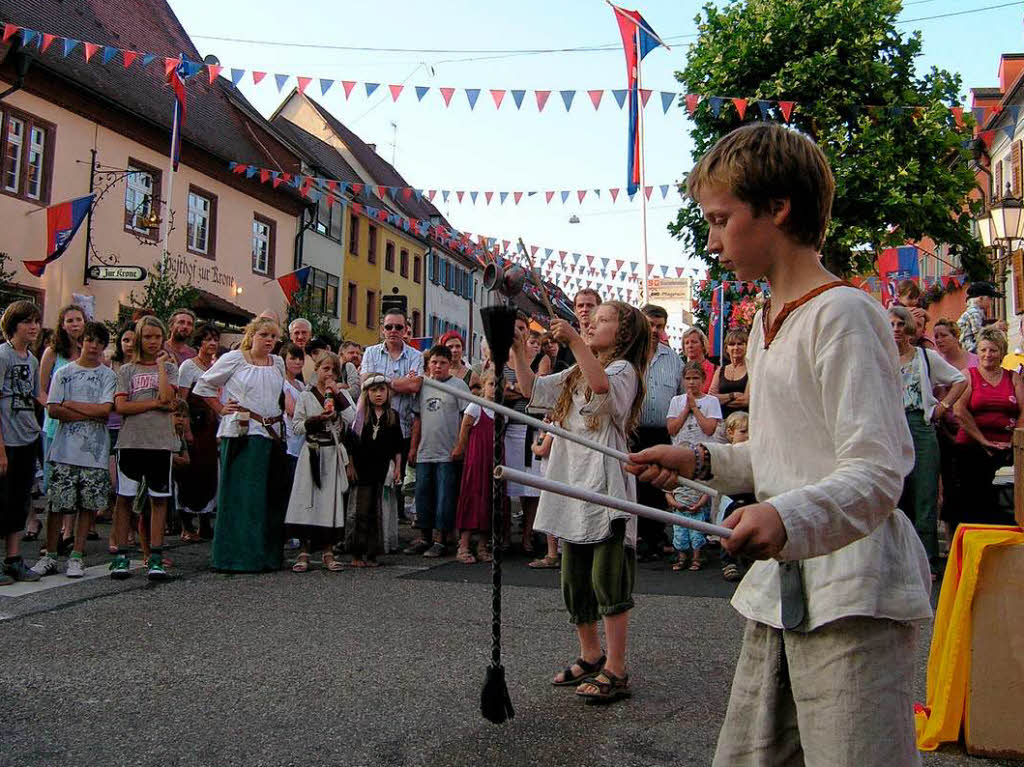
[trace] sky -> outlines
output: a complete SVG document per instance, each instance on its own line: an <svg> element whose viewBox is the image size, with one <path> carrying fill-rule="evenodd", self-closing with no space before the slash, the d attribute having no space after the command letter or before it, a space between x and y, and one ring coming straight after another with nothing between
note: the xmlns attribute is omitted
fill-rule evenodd
<svg viewBox="0 0 1024 767"><path fill-rule="evenodd" d="M307 0L290 7L275 0L170 0L171 5L202 54L215 54L225 67L382 84L369 100L360 84L347 101L339 84L322 97L316 80L306 91L398 168L411 186L426 189L498 190L567 190L626 187L626 114L608 94L595 112L585 91L594 88L625 88L626 70L613 12L602 0L391 0L387 3L347 3ZM615 259L640 261L641 223L639 196L631 203L623 196L613 205L606 190L598 200L590 193L580 205L574 193L564 205L558 195L547 205L543 195L499 206L497 193L488 207L482 198L435 202L456 229L511 240L521 236L527 244ZM1023 2L968 14L902 23L902 30L921 29L924 44L918 72L936 66L962 74L965 105L969 87L996 85L999 54L1024 51ZM703 3L696 0L645 0L636 7L671 48L651 51L643 63L643 87L678 92L674 72L682 68L696 29L694 18ZM645 113L646 184L655 186L676 183L693 163L685 110L674 106L664 115L656 92ZM704 269L666 230L681 204L675 191L663 200L657 187L648 206L649 262ZM1006 4L1006 0L905 0L902 19L915 19ZM268 117L296 82L291 79L280 94L271 74L256 87L248 75L239 85L247 97ZM459 91L446 110L437 90L441 86L482 88L474 111ZM522 111L516 111L509 95L499 112L488 93L488 88L527 89ZM307 47L320 45L428 49L439 52L370 52ZM533 54L493 52L605 45L609 50ZM532 90L554 90L544 112L538 113ZM567 114L559 89L577 89L576 101ZM407 86L395 104L386 85L393 83ZM418 104L414 85L431 86L431 92ZM233 42L218 37L260 42Z"/></svg>

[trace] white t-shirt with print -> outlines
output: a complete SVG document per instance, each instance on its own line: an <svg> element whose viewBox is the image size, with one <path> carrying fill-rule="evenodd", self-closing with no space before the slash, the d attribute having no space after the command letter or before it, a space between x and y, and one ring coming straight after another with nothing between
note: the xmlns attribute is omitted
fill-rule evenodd
<svg viewBox="0 0 1024 767"><path fill-rule="evenodd" d="M687 417L681 429L672 439L672 444L719 442L720 440L715 434L707 435L700 426L695 415L691 412ZM701 413L707 417L721 420L723 416L719 400L714 395L704 395L696 400L696 404ZM686 405L687 395L683 394L675 396L671 401L667 415L668 419L678 417L683 411Z"/></svg>

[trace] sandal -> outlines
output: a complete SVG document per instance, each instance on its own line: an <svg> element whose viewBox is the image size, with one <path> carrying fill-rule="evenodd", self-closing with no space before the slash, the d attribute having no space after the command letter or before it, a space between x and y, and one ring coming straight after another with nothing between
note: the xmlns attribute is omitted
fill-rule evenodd
<svg viewBox="0 0 1024 767"><path fill-rule="evenodd" d="M692 561L688 569L691 571L699 571L703 569L703 563L701 559L695 556Z"/></svg>
<svg viewBox="0 0 1024 767"><path fill-rule="evenodd" d="M300 554L296 560L292 567L292 571L296 573L304 573L308 571L310 566L310 558L308 554Z"/></svg>
<svg viewBox="0 0 1024 767"><path fill-rule="evenodd" d="M554 569L560 567L560 558L557 556L550 556L546 555L546 556L534 560L528 563L528 567L535 569Z"/></svg>
<svg viewBox="0 0 1024 767"><path fill-rule="evenodd" d="M464 549L460 548L457 553L456 558L457 561L463 564L469 565L476 564L477 560L473 555L468 548Z"/></svg>
<svg viewBox="0 0 1024 767"><path fill-rule="evenodd" d="M403 554L410 555L420 555L427 551L433 544L421 538L412 543L406 548L403 550Z"/></svg>
<svg viewBox="0 0 1024 767"><path fill-rule="evenodd" d="M41 524L33 530L29 530L23 534L21 540L24 541L33 541L37 540L39 535L42 530L42 526Z"/></svg>
<svg viewBox="0 0 1024 767"><path fill-rule="evenodd" d="M551 684L554 686L575 686L585 681L590 679L600 673L606 660L606 656L603 654L595 663L588 663L582 657L577 658L575 662L562 671L562 681L552 680ZM584 671L579 675L574 675L572 669L573 665L577 666Z"/></svg>
<svg viewBox="0 0 1024 767"><path fill-rule="evenodd" d="M482 563L489 563L493 561L493 557L489 550L482 548L478 548L476 556L478 561Z"/></svg>
<svg viewBox="0 0 1024 767"><path fill-rule="evenodd" d="M689 565L689 557L684 554L680 554L676 562L672 566L672 570L678 572L687 569Z"/></svg>
<svg viewBox="0 0 1024 767"><path fill-rule="evenodd" d="M345 566L335 558L332 552L325 552L322 558L323 565L328 571L335 572L343 570Z"/></svg>
<svg viewBox="0 0 1024 767"><path fill-rule="evenodd" d="M629 683L629 677L627 673L619 677L606 670L602 670L599 675L584 682L576 691L576 695L586 698L588 702L601 703L610 703L623 698L630 698L632 693ZM587 692L582 689L587 685L596 688L597 692Z"/></svg>
<svg viewBox="0 0 1024 767"><path fill-rule="evenodd" d="M722 573L725 580L729 582L736 582L742 579L742 575L737 565L733 563L728 563L723 569Z"/></svg>

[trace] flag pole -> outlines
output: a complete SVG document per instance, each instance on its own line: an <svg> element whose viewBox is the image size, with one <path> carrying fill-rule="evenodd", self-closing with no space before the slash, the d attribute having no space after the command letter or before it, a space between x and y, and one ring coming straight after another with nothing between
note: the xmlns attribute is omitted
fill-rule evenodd
<svg viewBox="0 0 1024 767"><path fill-rule="evenodd" d="M645 184L644 131L643 127L644 121L643 117L644 109L642 101L641 56L640 28L638 24L634 33L637 55L636 68L637 94L637 121L639 156L639 177L641 200L642 266L642 287L643 295L641 303L647 303L651 301L649 293L648 276L647 199Z"/></svg>
<svg viewBox="0 0 1024 767"><path fill-rule="evenodd" d="M174 174L175 176L175 165L174 158L178 140L178 134L180 130L180 120L178 116L180 105L175 97L174 112L172 116L172 128L167 179L166 202L166 210L163 220L161 236L161 268L165 267L169 257L168 244L171 222L171 211Z"/></svg>

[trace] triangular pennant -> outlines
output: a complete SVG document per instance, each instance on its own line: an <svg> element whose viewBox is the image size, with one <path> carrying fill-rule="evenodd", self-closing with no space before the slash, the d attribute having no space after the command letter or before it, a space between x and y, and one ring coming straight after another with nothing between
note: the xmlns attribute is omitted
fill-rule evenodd
<svg viewBox="0 0 1024 767"><path fill-rule="evenodd" d="M89 42L84 42L85 59L88 63L92 57L99 50L100 46L97 44ZM177 59L172 60L177 62Z"/></svg>
<svg viewBox="0 0 1024 767"><path fill-rule="evenodd" d="M25 48L29 47L35 40L37 36L41 36L39 32L26 28L22 28L22 43Z"/></svg>
<svg viewBox="0 0 1024 767"><path fill-rule="evenodd" d="M565 105L566 111L570 110L576 91L574 90L559 90L560 94Z"/></svg>
<svg viewBox="0 0 1024 767"><path fill-rule="evenodd" d="M213 84L219 76L223 68L221 65L215 65L211 64L207 66L208 74L208 78L210 85L214 85Z"/></svg>
<svg viewBox="0 0 1024 767"><path fill-rule="evenodd" d="M513 89L511 92L514 102L518 111L520 109L524 99L526 91Z"/></svg>
<svg viewBox="0 0 1024 767"><path fill-rule="evenodd" d="M523 193L520 191L513 192L514 204L518 205L522 197Z"/></svg>
<svg viewBox="0 0 1024 767"><path fill-rule="evenodd" d="M569 196L570 192L566 190L560 192L561 199L563 204L566 202Z"/></svg>
<svg viewBox="0 0 1024 767"><path fill-rule="evenodd" d="M590 98L596 111L598 109L605 91L602 89L597 89L595 90L588 90L587 92Z"/></svg>
<svg viewBox="0 0 1024 767"><path fill-rule="evenodd" d="M399 84L389 84L388 87L392 97L392 102L397 102L398 98L400 95L405 85Z"/></svg>
<svg viewBox="0 0 1024 767"><path fill-rule="evenodd" d="M492 96L496 109L500 108L502 102L506 92L504 89L490 89L490 93Z"/></svg>
<svg viewBox="0 0 1024 767"><path fill-rule="evenodd" d="M792 101L779 101L778 105L785 121L788 123L790 120L792 112L796 103Z"/></svg>
<svg viewBox="0 0 1024 767"><path fill-rule="evenodd" d="M741 121L745 118L748 101L746 98L732 98L731 100L736 109Z"/></svg>
<svg viewBox="0 0 1024 767"><path fill-rule="evenodd" d="M479 193L476 191L470 191L470 195L472 203L475 205Z"/></svg>
<svg viewBox="0 0 1024 767"><path fill-rule="evenodd" d="M449 198L450 192L447 190L442 190L442 198L444 202L447 202Z"/></svg>
<svg viewBox="0 0 1024 767"><path fill-rule="evenodd" d="M277 87L279 92L281 92L285 84L291 76L287 74L275 74L274 76Z"/></svg>
<svg viewBox="0 0 1024 767"><path fill-rule="evenodd" d="M45 33L42 35L42 39L40 43L40 52L45 53L50 46L57 37L58 36L49 33Z"/></svg>
<svg viewBox="0 0 1024 767"><path fill-rule="evenodd" d="M649 201L653 190L653 186L645 186L644 189L644 193L648 201Z"/></svg>
<svg viewBox="0 0 1024 767"><path fill-rule="evenodd" d="M167 57L163 58L164 66L165 79L169 79L179 63L178 59ZM86 49L87 61L88 59L88 47L91 43L86 43Z"/></svg>
<svg viewBox="0 0 1024 767"><path fill-rule="evenodd" d="M977 123L980 125L984 124L985 107L972 107L971 110L972 115Z"/></svg>
<svg viewBox="0 0 1024 767"><path fill-rule="evenodd" d="M403 200L408 201L411 199L413 192L412 188L406 187L401 189L401 193Z"/></svg>
<svg viewBox="0 0 1024 767"><path fill-rule="evenodd" d="M260 170L260 179L261 183L265 184L270 178L270 171L264 168Z"/></svg>
<svg viewBox="0 0 1024 767"><path fill-rule="evenodd" d="M346 99L347 100L349 99L350 95L356 84L356 81L344 81L343 79L342 83Z"/></svg>
<svg viewBox="0 0 1024 767"><path fill-rule="evenodd" d="M676 94L672 92L661 91L660 93L662 102L663 112L666 115L673 102Z"/></svg>
<svg viewBox="0 0 1024 767"><path fill-rule="evenodd" d="M620 188L612 188L608 189L613 201L613 203L617 201L617 197L620 191Z"/></svg>
<svg viewBox="0 0 1024 767"><path fill-rule="evenodd" d="M426 194L429 201L433 202L434 199L436 195L436 190L432 189L428 190Z"/></svg>
<svg viewBox="0 0 1024 767"><path fill-rule="evenodd" d="M264 78L267 72L256 71L252 71L252 77L254 85L258 85Z"/></svg>
<svg viewBox="0 0 1024 767"><path fill-rule="evenodd" d="M616 259L615 263L616 265L615 270L616 272L621 271L624 264L624 260Z"/></svg>
<svg viewBox="0 0 1024 767"><path fill-rule="evenodd" d="M691 116L695 113L696 109L702 97L698 94L686 94L685 99L686 107L688 112Z"/></svg>
<svg viewBox="0 0 1024 767"><path fill-rule="evenodd" d="M758 100L757 105L760 112L760 118L763 120L768 120L770 113L770 107L772 102L767 100Z"/></svg>
<svg viewBox="0 0 1024 767"><path fill-rule="evenodd" d="M446 107L450 106L450 102L455 91L455 89L451 87L441 87L440 91L444 100Z"/></svg>
<svg viewBox="0 0 1024 767"><path fill-rule="evenodd" d="M624 89L619 90L612 90L612 93L615 99L618 104L620 109L623 109L626 97L628 91Z"/></svg>
<svg viewBox="0 0 1024 767"><path fill-rule="evenodd" d="M1018 120L1021 109L1021 105L1007 105L1005 108L1006 111L1010 113L1013 122L1015 125Z"/></svg>
<svg viewBox="0 0 1024 767"><path fill-rule="evenodd" d="M232 84L237 87L245 73L245 69L232 68L230 71Z"/></svg>
<svg viewBox="0 0 1024 767"><path fill-rule="evenodd" d="M463 199L464 193L463 191L459 190L457 191L456 192L456 196L458 200L459 203L461 203Z"/></svg>
<svg viewBox="0 0 1024 767"><path fill-rule="evenodd" d="M499 191L499 203L500 205L504 204L505 200L506 200L509 193L505 191L501 191L500 193Z"/></svg>
<svg viewBox="0 0 1024 767"><path fill-rule="evenodd" d="M320 78L319 81L322 96L325 96L328 91L333 85L335 81L332 79Z"/></svg>
<svg viewBox="0 0 1024 767"><path fill-rule="evenodd" d="M280 173L274 172L272 175L272 187L276 189L282 183L283 179Z"/></svg>
<svg viewBox="0 0 1024 767"><path fill-rule="evenodd" d="M717 118L719 116L725 99L717 96L710 96L708 99L713 116Z"/></svg>
<svg viewBox="0 0 1024 767"><path fill-rule="evenodd" d="M545 194L545 199L547 204L550 204L551 200L553 197L555 193L554 191L546 191Z"/></svg>
<svg viewBox="0 0 1024 767"><path fill-rule="evenodd" d="M484 193L486 204L488 204L489 205L493 196L493 191L485 191Z"/></svg>
<svg viewBox="0 0 1024 767"><path fill-rule="evenodd" d="M234 164L231 170L236 174L241 174L246 172L249 166L245 164Z"/></svg>
<svg viewBox="0 0 1024 767"><path fill-rule="evenodd" d="M652 94L652 91L648 89L640 89L639 91L641 100L641 104L645 109L650 98Z"/></svg>
<svg viewBox="0 0 1024 767"><path fill-rule="evenodd" d="M305 90L312 81L312 77L300 76L296 76L297 85L297 89L300 94L304 94Z"/></svg>
<svg viewBox="0 0 1024 767"><path fill-rule="evenodd" d="M582 202L586 195L586 190L577 190L578 202L582 203Z"/></svg>
<svg viewBox="0 0 1024 767"><path fill-rule="evenodd" d="M117 54L119 49L115 47L111 46L104 46L103 52L101 58L102 64L108 64Z"/></svg>
<svg viewBox="0 0 1024 767"><path fill-rule="evenodd" d="M551 93L551 90L539 90L535 91L537 107L539 112L542 112Z"/></svg>
<svg viewBox="0 0 1024 767"><path fill-rule="evenodd" d="M665 184L660 186L660 190L662 195L663 200L667 198L667 196L670 185Z"/></svg>
<svg viewBox="0 0 1024 767"><path fill-rule="evenodd" d="M372 83L368 82L363 84L364 85L367 98L369 98L375 91L379 86L379 83Z"/></svg>
<svg viewBox="0 0 1024 767"><path fill-rule="evenodd" d="M471 111L474 110L480 92L480 88L467 88L465 90L467 98Z"/></svg>
<svg viewBox="0 0 1024 767"><path fill-rule="evenodd" d="M428 86L415 86L415 90L418 101L422 101L423 98L430 89Z"/></svg>
<svg viewBox="0 0 1024 767"><path fill-rule="evenodd" d="M1008 139L1012 140L1014 136L1015 130L1015 124L1008 124L1000 129Z"/></svg>
<svg viewBox="0 0 1024 767"><path fill-rule="evenodd" d="M143 54L143 58L141 66L144 68L147 67L157 58L155 54L149 53Z"/></svg>
<svg viewBox="0 0 1024 767"><path fill-rule="evenodd" d="M9 41L12 36L19 32L21 28L15 24L5 23L4 26L2 38L2 42L5 43Z"/></svg>

